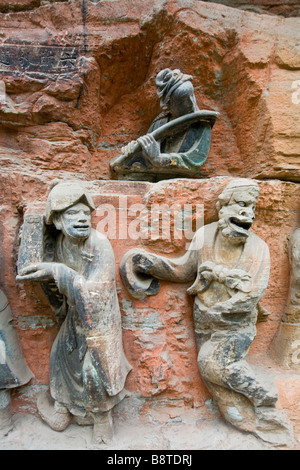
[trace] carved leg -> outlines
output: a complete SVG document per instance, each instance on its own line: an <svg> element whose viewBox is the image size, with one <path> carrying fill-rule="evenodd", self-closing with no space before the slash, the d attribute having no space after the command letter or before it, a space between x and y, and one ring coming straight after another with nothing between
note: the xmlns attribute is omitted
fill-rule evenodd
<svg viewBox="0 0 300 470"><path fill-rule="evenodd" d="M277 390L267 386L258 380L254 372L247 362L245 360L236 362L225 369L225 382L229 388L244 395L252 402L255 407L262 406L275 406L278 399Z"/></svg>
<svg viewBox="0 0 300 470"><path fill-rule="evenodd" d="M60 432L64 430L68 427L72 420L72 416L66 407L60 404L52 399L49 394L43 393L38 396L37 402L37 406L40 417L54 430Z"/></svg>
<svg viewBox="0 0 300 470"><path fill-rule="evenodd" d="M204 380L208 383L227 388L243 395L251 401L254 406L274 406L278 398L276 389L270 384L258 378L255 372L247 362L246 358L248 351L253 339L252 329L248 329L232 334L228 333L222 336L218 333L202 344L198 357L198 364L200 372Z"/></svg>
<svg viewBox="0 0 300 470"><path fill-rule="evenodd" d="M6 436L13 428L13 426L11 418L11 411L10 404L11 400L10 395L10 391L8 390L0 390L0 437L2 436Z"/></svg>
<svg viewBox="0 0 300 470"><path fill-rule="evenodd" d="M113 430L113 423L111 410L103 413L93 413L94 425L93 433L93 437L94 443L99 444L103 443L110 444L113 438L114 433Z"/></svg>
<svg viewBox="0 0 300 470"><path fill-rule="evenodd" d="M276 446L280 446L291 445L294 439L292 427L287 418L284 411L276 409L274 406L264 406L256 407L243 395L232 390L210 383L206 383L211 393L213 398L217 404L220 412L224 419L235 427L243 431L252 433L264 441Z"/></svg>

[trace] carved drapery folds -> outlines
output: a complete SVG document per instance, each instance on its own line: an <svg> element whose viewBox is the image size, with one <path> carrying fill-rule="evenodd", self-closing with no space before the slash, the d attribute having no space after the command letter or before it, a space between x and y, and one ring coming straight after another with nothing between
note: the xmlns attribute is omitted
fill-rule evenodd
<svg viewBox="0 0 300 470"><path fill-rule="evenodd" d="M168 280L174 282L183 282L194 281L193 285L188 289L188 293L195 296L194 305L194 323L198 349L198 366L202 377L216 402L223 417L232 424L241 430L253 432L262 439L273 443L277 440L288 441L290 437L290 426L284 415L274 407L278 398L275 386L270 384L268 378L258 376L255 370L247 362L247 354L256 334L256 323L262 309L259 303L268 285L270 266L269 249L265 242L249 231L255 217L254 213L259 193L258 185L252 180L244 179L236 179L225 188L218 198L217 206L219 221L200 228L196 233L189 249L183 257L170 259L139 249L134 249L125 254L120 265L120 271L125 286L135 298L144 298L149 295L155 295L159 289L159 280Z"/></svg>
<svg viewBox="0 0 300 470"><path fill-rule="evenodd" d="M162 112L152 123L147 134L130 143L122 149L122 155L113 159L110 165L113 172L119 179L157 181L168 178L187 177L194 178L201 177L201 169L207 158L210 147L211 137L211 130L220 113L199 109L196 102L192 81L193 77L183 73L178 69L172 70L167 68L158 73L156 78L157 94L161 104Z"/></svg>
<svg viewBox="0 0 300 470"><path fill-rule="evenodd" d="M126 396L125 381L131 367L127 361L123 351L120 313L115 284L115 263L112 248L105 236L91 228L91 213L94 209L93 202L86 190L76 183L60 183L52 188L49 195L44 216L30 215L25 220L19 255L18 270L18 281L40 281L52 308L59 319L61 326L52 348L50 360L50 395L41 395L38 399L38 409L41 417L56 431L63 431L73 419L87 424L94 423L94 437L96 442L109 441L113 436L111 409Z"/></svg>

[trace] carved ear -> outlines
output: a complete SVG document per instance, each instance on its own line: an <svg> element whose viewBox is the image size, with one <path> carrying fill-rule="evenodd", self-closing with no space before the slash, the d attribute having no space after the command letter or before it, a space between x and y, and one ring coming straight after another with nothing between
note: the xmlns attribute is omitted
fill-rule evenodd
<svg viewBox="0 0 300 470"><path fill-rule="evenodd" d="M56 212L52 215L52 219L53 223L55 226L57 230L62 230L61 215L61 214Z"/></svg>

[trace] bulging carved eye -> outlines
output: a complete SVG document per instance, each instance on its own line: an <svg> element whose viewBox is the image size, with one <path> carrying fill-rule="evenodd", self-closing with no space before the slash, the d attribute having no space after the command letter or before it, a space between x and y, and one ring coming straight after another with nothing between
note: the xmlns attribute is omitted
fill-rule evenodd
<svg viewBox="0 0 300 470"><path fill-rule="evenodd" d="M241 207L245 207L246 205L247 204L243 201L238 201L238 203Z"/></svg>

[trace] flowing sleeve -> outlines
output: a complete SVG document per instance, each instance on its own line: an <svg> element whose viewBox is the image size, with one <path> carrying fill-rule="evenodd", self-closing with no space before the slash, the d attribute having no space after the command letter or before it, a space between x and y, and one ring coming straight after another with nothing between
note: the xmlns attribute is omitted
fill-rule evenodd
<svg viewBox="0 0 300 470"><path fill-rule="evenodd" d="M199 254L199 250L201 242L201 237L198 230L192 241L188 251L182 257L176 258L168 258L140 249L134 249L127 252L124 256L120 264L120 272L122 280L126 288L133 297L142 299L148 296L157 294L160 288L159 280L165 280L173 282L179 282L184 283L195 279L197 272Z"/></svg>
<svg viewBox="0 0 300 470"><path fill-rule="evenodd" d="M80 318L82 327L85 333L86 341L93 365L100 375L103 383L108 394L112 396L118 393L123 389L126 377L131 368L123 352L121 318L115 282L115 263L113 251L110 242L102 235L94 232L83 254L85 267L83 273L78 273L64 265L56 272L56 281L59 289L67 298L68 304L76 310Z"/></svg>
<svg viewBox="0 0 300 470"><path fill-rule="evenodd" d="M211 126L207 123L205 126L202 122L201 126L197 125L193 125L188 131L182 143L182 145L178 152L165 153L161 153L161 165L170 169L188 171L196 174L206 161L211 141Z"/></svg>

